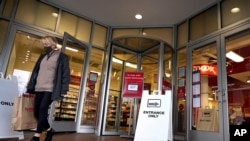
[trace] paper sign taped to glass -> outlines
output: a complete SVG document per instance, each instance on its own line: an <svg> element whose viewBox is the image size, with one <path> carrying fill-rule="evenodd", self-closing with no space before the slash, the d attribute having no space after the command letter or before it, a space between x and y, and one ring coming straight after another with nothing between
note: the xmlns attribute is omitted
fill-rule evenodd
<svg viewBox="0 0 250 141"><path fill-rule="evenodd" d="M144 77L142 76L144 76L143 72L125 72L124 79L122 94L123 97L129 97L136 98L140 98L142 95L143 86L144 82Z"/></svg>
<svg viewBox="0 0 250 141"><path fill-rule="evenodd" d="M196 125L197 130L207 131L211 131L215 132L218 131L218 115L217 110L213 108L211 109L201 109L203 108L199 109L199 113L198 117L197 126Z"/></svg>

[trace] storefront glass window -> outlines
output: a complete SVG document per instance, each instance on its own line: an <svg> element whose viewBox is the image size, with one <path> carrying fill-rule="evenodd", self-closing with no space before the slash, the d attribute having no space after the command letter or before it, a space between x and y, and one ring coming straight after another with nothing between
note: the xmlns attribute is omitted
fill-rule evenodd
<svg viewBox="0 0 250 141"><path fill-rule="evenodd" d="M140 34L140 29L134 28L136 29L113 29L112 38L112 39L123 36L126 36L131 35L129 36L133 35L132 36L134 35L139 36Z"/></svg>
<svg viewBox="0 0 250 141"><path fill-rule="evenodd" d="M188 37L187 30L188 32L187 23L186 21L185 23L183 23L179 25L178 24L177 31L177 47L182 47L186 46L186 45L188 41Z"/></svg>
<svg viewBox="0 0 250 141"><path fill-rule="evenodd" d="M101 47L105 47L106 43L107 31L108 29L100 25L96 24L94 25L93 38L93 44Z"/></svg>
<svg viewBox="0 0 250 141"><path fill-rule="evenodd" d="M90 61L88 73L88 77L84 101L84 105L82 114L81 125L84 125L95 126L96 120L96 115L98 115L97 113L98 99L99 95L98 94L100 86L101 74L103 61L104 59L104 52L100 50L93 48L92 49L90 57Z"/></svg>
<svg viewBox="0 0 250 141"><path fill-rule="evenodd" d="M91 32L92 22L89 21L82 18L78 18L78 21L76 33L76 37L77 39L85 42L88 43L90 42L90 36Z"/></svg>
<svg viewBox="0 0 250 141"><path fill-rule="evenodd" d="M172 46L173 45L172 41L173 43L173 29L171 28L144 28L142 34L144 36L152 37L155 38L160 39L166 42L170 45Z"/></svg>
<svg viewBox="0 0 250 141"><path fill-rule="evenodd" d="M10 17L11 16L11 12L13 8L14 2L16 0L6 0L5 2L4 9L2 15L5 17Z"/></svg>
<svg viewBox="0 0 250 141"><path fill-rule="evenodd" d="M15 17L16 20L29 24L35 25L49 30L54 31L56 26L57 16L58 18L58 12L59 10L53 7L40 2L35 0L20 0L18 4L18 5Z"/></svg>
<svg viewBox="0 0 250 141"><path fill-rule="evenodd" d="M210 8L204 12L196 16L190 20L190 40L194 40L213 32L217 30L218 30L218 14L217 5Z"/></svg>
<svg viewBox="0 0 250 141"><path fill-rule="evenodd" d="M58 33L63 34L65 33L63 32L66 32L70 34L71 35L75 36L76 30L78 19L78 17L70 13L63 11L62 10L61 17L58 29Z"/></svg>
<svg viewBox="0 0 250 141"><path fill-rule="evenodd" d="M221 4L222 23L222 27L225 27L232 24L244 19L248 18L250 15L250 8L249 10L250 4L250 0L223 0Z"/></svg>
<svg viewBox="0 0 250 141"><path fill-rule="evenodd" d="M230 127L236 125L250 125L250 53L249 55L250 49L250 30L246 31L226 38L226 51L227 77L228 99L229 123ZM238 55L239 60L234 60L237 58L233 58L228 54L231 54L234 53Z"/></svg>
<svg viewBox="0 0 250 141"><path fill-rule="evenodd" d="M17 32L15 38L9 58L6 74L7 75L11 74L12 75L17 75L18 79L18 82L20 93L26 92L26 89L25 89L32 71L35 64L40 55L43 51L43 49L42 45L39 41L40 37L29 34L22 32ZM15 73L20 73L19 75L17 74ZM21 73L22 75L21 77L20 75ZM18 76L20 76L20 80Z"/></svg>

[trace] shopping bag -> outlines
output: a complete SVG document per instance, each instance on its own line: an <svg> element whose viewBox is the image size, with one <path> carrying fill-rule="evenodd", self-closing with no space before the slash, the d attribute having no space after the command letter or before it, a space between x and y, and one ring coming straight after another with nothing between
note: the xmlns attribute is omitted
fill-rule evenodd
<svg viewBox="0 0 250 141"><path fill-rule="evenodd" d="M197 130L210 131L214 131L214 132L218 131L218 114L216 109L212 108L213 109L209 109L205 108L207 109L200 109L199 112L197 126Z"/></svg>
<svg viewBox="0 0 250 141"><path fill-rule="evenodd" d="M15 97L13 111L12 110L12 115L11 126L12 130L17 130L15 131L24 130L32 129L36 128L37 124L37 121L34 116L34 101L35 95L30 94L26 95L22 95L16 98Z"/></svg>

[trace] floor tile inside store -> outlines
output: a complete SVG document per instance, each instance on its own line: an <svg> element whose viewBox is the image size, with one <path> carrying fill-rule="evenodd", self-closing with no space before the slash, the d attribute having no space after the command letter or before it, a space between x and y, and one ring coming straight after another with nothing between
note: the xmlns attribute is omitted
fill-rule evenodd
<svg viewBox="0 0 250 141"><path fill-rule="evenodd" d="M133 138L126 137L114 136L96 136L95 134L91 134L75 133L56 133L53 137L53 141L133 141ZM24 140L22 141L29 141L32 136L33 136L34 132L26 131L24 133ZM20 139L16 138L12 138L14 139L0 139L0 141L17 141ZM42 134L40 141L43 141L45 137L45 134Z"/></svg>

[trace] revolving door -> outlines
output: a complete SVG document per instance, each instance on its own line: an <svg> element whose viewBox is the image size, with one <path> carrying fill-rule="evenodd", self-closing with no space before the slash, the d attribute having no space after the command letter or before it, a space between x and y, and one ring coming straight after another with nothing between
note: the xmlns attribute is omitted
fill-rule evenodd
<svg viewBox="0 0 250 141"><path fill-rule="evenodd" d="M109 52L107 53L106 76L103 81L106 82L105 88L103 88L103 95L105 95L102 99L103 107L102 120L103 118L102 125L99 131L103 135L124 135L133 136L135 132L139 108L140 108L140 98L123 97L122 93L124 73L127 72L144 72L144 90L149 90L150 93L154 90L163 90L172 89L172 64L173 52L171 47L166 43L162 41L143 37L124 37L113 40L109 48Z"/></svg>

